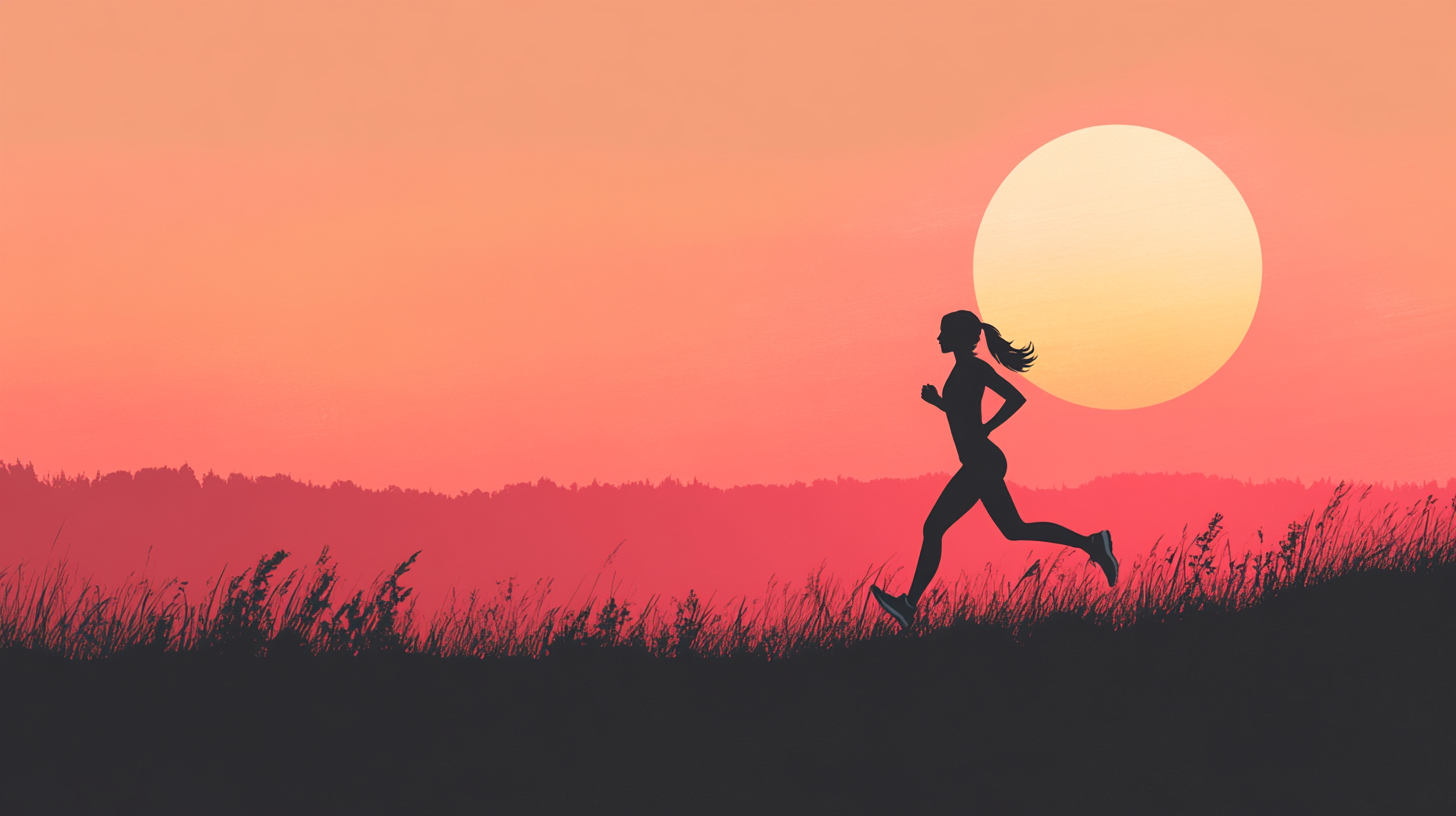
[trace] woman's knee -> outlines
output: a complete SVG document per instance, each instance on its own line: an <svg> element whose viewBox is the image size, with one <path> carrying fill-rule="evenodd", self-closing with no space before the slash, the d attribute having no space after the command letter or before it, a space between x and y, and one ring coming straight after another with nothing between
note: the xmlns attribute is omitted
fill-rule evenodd
<svg viewBox="0 0 1456 816"><path fill-rule="evenodd" d="M992 518L1004 538L1014 541L1032 540L1030 525L1019 518L1012 519L998 518Z"/></svg>
<svg viewBox="0 0 1456 816"><path fill-rule="evenodd" d="M939 543L948 530L950 525L945 524L939 519L931 517L923 524L922 531L923 537L925 541Z"/></svg>

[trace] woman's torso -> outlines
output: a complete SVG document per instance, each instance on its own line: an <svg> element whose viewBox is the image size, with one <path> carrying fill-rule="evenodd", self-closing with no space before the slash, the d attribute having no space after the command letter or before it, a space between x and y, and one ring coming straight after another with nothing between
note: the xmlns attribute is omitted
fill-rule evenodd
<svg viewBox="0 0 1456 816"><path fill-rule="evenodd" d="M989 440L983 428L982 403L986 387L982 369L990 366L978 357L967 361L957 363L944 384L942 391L945 411L955 446L963 466L972 467L988 478L1003 478L1006 471L1006 460L1001 450Z"/></svg>

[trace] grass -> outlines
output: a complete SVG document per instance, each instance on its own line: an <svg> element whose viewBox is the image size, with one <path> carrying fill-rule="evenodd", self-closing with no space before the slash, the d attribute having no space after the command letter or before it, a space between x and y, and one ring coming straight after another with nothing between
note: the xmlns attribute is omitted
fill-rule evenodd
<svg viewBox="0 0 1456 816"><path fill-rule="evenodd" d="M1121 582L1112 590L1070 550L1048 561L1038 561L1016 579L989 571L934 584L923 600L916 630L903 634L867 599L867 584L894 581L881 567L847 583L816 571L799 587L771 582L763 597L714 605L690 591L685 599L652 597L639 606L612 593L554 605L546 580L524 588L505 580L491 593L452 594L426 622L419 619L410 589L400 585L419 552L353 595L338 597L339 573L327 550L310 567L281 572L289 553L277 551L243 573L211 579L196 600L185 582L138 579L109 591L80 578L65 561L0 571L0 648L23 648L80 660L137 652L206 652L248 656L409 653L446 657L538 657L616 649L659 657L748 656L771 660L893 636L915 638L964 624L981 624L1023 634L1054 617L1079 619L1110 628L1208 611L1247 609L1289 590L1373 569L1423 573L1456 561L1456 499L1443 506L1433 496L1411 507L1366 507L1350 486L1339 486L1324 509L1288 526L1283 535L1235 558L1218 513L1191 539L1186 528L1177 543L1156 542L1146 553L1124 561Z"/></svg>

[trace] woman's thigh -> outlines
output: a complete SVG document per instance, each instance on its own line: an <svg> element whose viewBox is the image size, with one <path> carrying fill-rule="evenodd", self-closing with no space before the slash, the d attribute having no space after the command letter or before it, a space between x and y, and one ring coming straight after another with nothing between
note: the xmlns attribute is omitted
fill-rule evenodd
<svg viewBox="0 0 1456 816"><path fill-rule="evenodd" d="M943 533L972 508L980 498L974 475L969 468L963 467L949 480L931 510L925 522L924 529L927 534Z"/></svg>
<svg viewBox="0 0 1456 816"><path fill-rule="evenodd" d="M1000 480L978 484L978 490L988 515L1006 538L1013 540L1020 539L1025 525L1004 482Z"/></svg>

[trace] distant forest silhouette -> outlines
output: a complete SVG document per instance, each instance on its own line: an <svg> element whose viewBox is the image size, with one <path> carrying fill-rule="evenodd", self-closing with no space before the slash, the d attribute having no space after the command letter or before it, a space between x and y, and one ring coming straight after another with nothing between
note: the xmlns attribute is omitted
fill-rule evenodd
<svg viewBox="0 0 1456 816"><path fill-rule="evenodd" d="M562 486L545 479L453 496L395 487L373 491L343 480L324 487L282 476L202 475L185 466L86 476L43 476L19 462L0 466L0 567L67 558L75 571L110 586L130 575L185 579L199 586L223 570L242 571L264 554L287 549L301 565L328 545L343 575L366 582L417 550L423 551L408 581L428 611L451 589L492 591L497 581L514 578L518 584L549 578L559 601L598 582L598 592L613 586L618 595L684 597L689 589L720 599L761 594L769 578L796 583L822 564L832 573L851 577L883 562L902 569L895 586L909 584L924 516L949 474L865 481L847 479L723 488L679 480ZM1196 535L1215 512L1223 514L1228 545L1237 553L1265 536L1281 537L1288 523L1324 506L1335 485L1279 480L1259 484L1194 474L1119 474L1067 489L1009 488L1027 516L1053 516L1077 527L1111 526L1125 558L1141 558L1157 538L1175 542L1185 528ZM947 534L942 580L993 567L1010 574L1061 547L1005 541L978 509ZM1428 494L1456 492L1456 478L1446 483L1373 488L1364 501L1374 508L1392 502L1408 504Z"/></svg>

